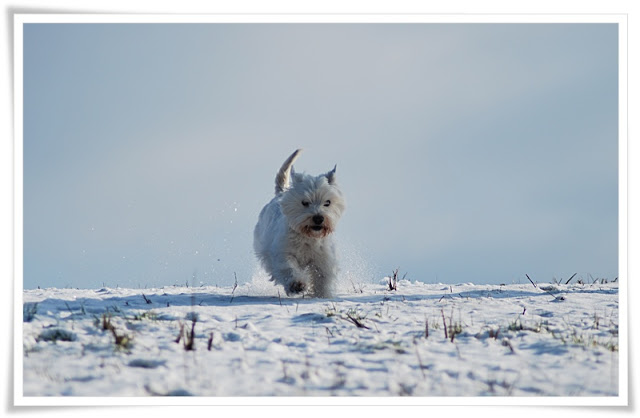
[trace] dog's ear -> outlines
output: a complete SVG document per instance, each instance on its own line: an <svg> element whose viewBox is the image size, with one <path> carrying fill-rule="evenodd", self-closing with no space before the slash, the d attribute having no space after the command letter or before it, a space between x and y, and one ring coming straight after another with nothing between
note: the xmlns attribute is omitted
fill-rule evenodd
<svg viewBox="0 0 640 418"><path fill-rule="evenodd" d="M337 163L332 170L327 173L326 174L325 176L327 177L329 185L330 184L335 184L335 175L337 167Z"/></svg>

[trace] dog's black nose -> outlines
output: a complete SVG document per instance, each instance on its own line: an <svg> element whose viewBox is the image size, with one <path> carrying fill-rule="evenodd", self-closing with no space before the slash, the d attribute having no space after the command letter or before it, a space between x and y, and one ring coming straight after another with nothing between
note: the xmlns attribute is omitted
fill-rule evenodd
<svg viewBox="0 0 640 418"><path fill-rule="evenodd" d="M317 225L321 225L323 223L324 219L325 218L321 215L314 215L312 219L315 224Z"/></svg>

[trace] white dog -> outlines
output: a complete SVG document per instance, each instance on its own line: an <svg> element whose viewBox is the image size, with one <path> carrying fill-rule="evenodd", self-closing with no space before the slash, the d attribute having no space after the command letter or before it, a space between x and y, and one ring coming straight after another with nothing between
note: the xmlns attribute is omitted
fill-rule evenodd
<svg viewBox="0 0 640 418"><path fill-rule="evenodd" d="M275 178L275 197L262 209L254 233L254 249L264 268L273 281L284 286L287 295L305 292L318 297L331 297L337 273L336 253L332 235L337 223L345 208L345 201L335 181L336 166L328 173L315 176L295 172L292 165L302 150L298 149L283 164Z"/></svg>

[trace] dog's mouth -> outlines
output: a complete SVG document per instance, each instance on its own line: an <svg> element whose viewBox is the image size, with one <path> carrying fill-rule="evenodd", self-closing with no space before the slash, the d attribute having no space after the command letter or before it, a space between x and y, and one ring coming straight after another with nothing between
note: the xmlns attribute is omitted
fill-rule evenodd
<svg viewBox="0 0 640 418"><path fill-rule="evenodd" d="M301 232L305 235L314 238L326 237L328 235L332 232L330 228L326 225L306 225L301 228Z"/></svg>

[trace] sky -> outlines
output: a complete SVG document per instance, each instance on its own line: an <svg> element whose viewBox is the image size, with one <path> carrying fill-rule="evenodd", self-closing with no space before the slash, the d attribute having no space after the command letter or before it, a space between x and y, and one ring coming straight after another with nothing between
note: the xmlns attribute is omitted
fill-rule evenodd
<svg viewBox="0 0 640 418"><path fill-rule="evenodd" d="M403 277L428 283L527 283L526 274L538 282L577 276L613 278L618 277L618 28L610 24L270 24L26 24L24 28L24 203L24 287L156 287L166 285L229 285L252 280L260 274L252 246L252 232L261 208L272 198L275 173L292 150L304 148L295 170L318 174L337 166L337 178L348 204L336 231L342 281L377 282L397 268Z"/></svg>

